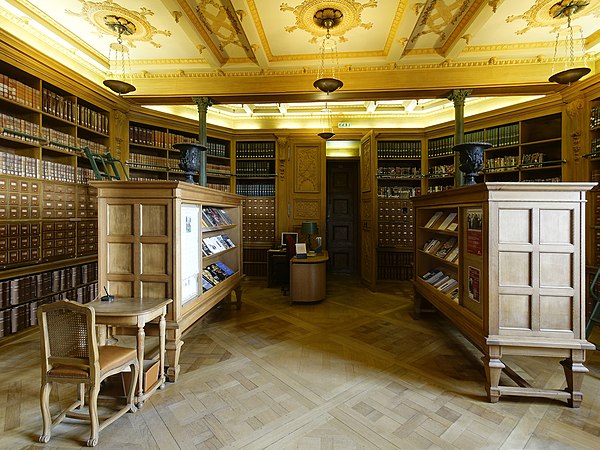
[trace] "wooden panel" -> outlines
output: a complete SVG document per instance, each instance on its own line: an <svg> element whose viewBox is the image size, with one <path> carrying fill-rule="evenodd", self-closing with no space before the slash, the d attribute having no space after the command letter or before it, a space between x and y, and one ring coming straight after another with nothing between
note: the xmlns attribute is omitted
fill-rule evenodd
<svg viewBox="0 0 600 450"><path fill-rule="evenodd" d="M531 323L530 319L531 315L531 297L527 295L499 295L499 317L500 327L506 329L512 328L515 329L522 329L531 330Z"/></svg>
<svg viewBox="0 0 600 450"><path fill-rule="evenodd" d="M540 269L540 287L573 287L573 255L569 253L541 253L539 265Z"/></svg>
<svg viewBox="0 0 600 450"><path fill-rule="evenodd" d="M142 282L141 285L142 297L155 298L167 297L168 290L167 287L167 283L149 282Z"/></svg>
<svg viewBox="0 0 600 450"><path fill-rule="evenodd" d="M112 204L107 206L107 232L109 236L126 235L133 235L133 206L125 204Z"/></svg>
<svg viewBox="0 0 600 450"><path fill-rule="evenodd" d="M107 289L110 293L116 297L131 297L134 290L133 286L133 282L113 281L109 281L105 284L107 284Z"/></svg>
<svg viewBox="0 0 600 450"><path fill-rule="evenodd" d="M517 286L524 287L530 287L532 282L531 277L531 254L524 252L499 252L499 286L506 287L513 287Z"/></svg>
<svg viewBox="0 0 600 450"><path fill-rule="evenodd" d="M133 248L132 244L124 243L107 243L106 249L107 253L107 270L108 274L133 274Z"/></svg>
<svg viewBox="0 0 600 450"><path fill-rule="evenodd" d="M168 248L166 244L155 244L141 243L141 254L142 274L146 275L149 274L167 274L168 254Z"/></svg>
<svg viewBox="0 0 600 450"><path fill-rule="evenodd" d="M165 205L149 205L143 204L141 207L141 213L142 223L141 230L142 236L163 236L167 235L167 209Z"/></svg>
<svg viewBox="0 0 600 450"><path fill-rule="evenodd" d="M573 331L572 311L573 311L573 297L545 296L540 296L540 310L544 312L540 316L540 330L545 331Z"/></svg>
<svg viewBox="0 0 600 450"><path fill-rule="evenodd" d="M296 193L317 193L321 192L321 177L322 153L320 145L297 145L295 148L295 166L294 189Z"/></svg>
<svg viewBox="0 0 600 450"><path fill-rule="evenodd" d="M573 244L573 210L567 210L541 209L539 213L540 217L540 244L555 244L559 243L566 244Z"/></svg>
<svg viewBox="0 0 600 450"><path fill-rule="evenodd" d="M531 210L529 209L518 210L512 209L501 209L499 212L499 243L531 243ZM511 226L511 224L516 224L517 222L521 226Z"/></svg>

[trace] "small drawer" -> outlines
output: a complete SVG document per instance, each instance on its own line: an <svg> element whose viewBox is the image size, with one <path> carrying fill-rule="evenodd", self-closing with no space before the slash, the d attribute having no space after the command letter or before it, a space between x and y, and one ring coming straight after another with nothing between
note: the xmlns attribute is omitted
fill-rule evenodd
<svg viewBox="0 0 600 450"><path fill-rule="evenodd" d="M9 251L8 254L8 264L14 264L19 262L20 252L17 250L13 251Z"/></svg>
<svg viewBox="0 0 600 450"><path fill-rule="evenodd" d="M19 194L17 193L10 193L8 197L8 204L11 205L18 205L19 203Z"/></svg>
<svg viewBox="0 0 600 450"><path fill-rule="evenodd" d="M41 211L39 207L31 207L30 210L30 218L35 219L39 219L41 215L40 211Z"/></svg>
<svg viewBox="0 0 600 450"><path fill-rule="evenodd" d="M8 191L11 192L18 192L19 188L19 184L18 180L12 179L8 179Z"/></svg>

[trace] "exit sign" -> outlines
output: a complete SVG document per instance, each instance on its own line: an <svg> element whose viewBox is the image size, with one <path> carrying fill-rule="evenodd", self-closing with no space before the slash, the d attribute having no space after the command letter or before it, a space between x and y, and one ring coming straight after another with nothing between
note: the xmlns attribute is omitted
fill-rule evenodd
<svg viewBox="0 0 600 450"><path fill-rule="evenodd" d="M351 123L349 122L339 122L338 124L338 128L347 128L351 127Z"/></svg>

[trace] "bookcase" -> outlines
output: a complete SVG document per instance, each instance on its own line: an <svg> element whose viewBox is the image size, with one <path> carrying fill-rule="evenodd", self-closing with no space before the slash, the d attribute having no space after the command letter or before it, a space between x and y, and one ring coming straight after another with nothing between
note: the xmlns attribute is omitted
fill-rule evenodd
<svg viewBox="0 0 600 450"><path fill-rule="evenodd" d="M129 153L126 164L129 168L129 175L131 179L138 180L177 180L181 181L185 178L183 172L179 167L180 153L173 145L182 142L197 142L198 138L197 134L154 125L130 121L129 126ZM231 167L229 147L229 141L214 138L207 138L207 187L224 191L230 192Z"/></svg>
<svg viewBox="0 0 600 450"><path fill-rule="evenodd" d="M454 153L453 148L454 144L454 140L453 136L445 136L427 140L427 155L428 169L426 179L426 193L437 192L453 188L454 184L455 169L454 164Z"/></svg>
<svg viewBox="0 0 600 450"><path fill-rule="evenodd" d="M235 163L236 193L245 196L243 203L244 274L251 276L263 277L267 275L267 252L276 240L275 235L276 153L276 141L237 141Z"/></svg>
<svg viewBox="0 0 600 450"><path fill-rule="evenodd" d="M571 407L578 407L582 401L581 385L585 372L585 351L596 348L585 340L585 195L595 183L541 183L487 182L414 198L416 239L415 275L413 281L415 292L415 317L421 317L424 302L431 304L451 321L482 352L486 375L486 387L489 401L496 402L502 395L539 396L566 400ZM567 389L544 389L530 386L513 371L505 369L505 358L512 355L537 356L561 358L567 382ZM500 385L502 372L514 379L516 385ZM439 252L446 245L447 251Z"/></svg>
<svg viewBox="0 0 600 450"><path fill-rule="evenodd" d="M1 303L2 335L15 333L35 324L35 310L39 304L66 297L83 302L92 300L97 292L95 263L97 247L97 210L95 190L86 184L94 175L81 149L86 146L97 153L108 150L110 117L109 110L29 73L3 60L0 64L0 270L0 282L4 290ZM48 284L47 279L58 280Z"/></svg>
<svg viewBox="0 0 600 450"><path fill-rule="evenodd" d="M90 183L98 189L99 209L99 250L98 254L99 272L98 285L117 297L172 298L174 302L168 306L166 346L169 380L175 381L179 372L179 356L182 344L181 334L222 300L229 299L234 290L238 307L241 306L242 240L242 214L241 197L188 183L176 181L97 181Z"/></svg>
<svg viewBox="0 0 600 450"><path fill-rule="evenodd" d="M411 198L421 194L423 176L421 170L422 163L420 139L407 140L390 140L381 138L377 142L377 170L376 174L377 186L377 247L376 251L377 275L377 280L406 280L412 278L413 221Z"/></svg>

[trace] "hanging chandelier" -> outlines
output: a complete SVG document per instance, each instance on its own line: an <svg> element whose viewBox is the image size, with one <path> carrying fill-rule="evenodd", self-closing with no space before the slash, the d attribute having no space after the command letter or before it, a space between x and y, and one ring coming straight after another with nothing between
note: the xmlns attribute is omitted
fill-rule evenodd
<svg viewBox="0 0 600 450"><path fill-rule="evenodd" d="M327 102L325 102L325 107L323 111L325 115L325 120L322 132L316 134L323 139L328 140L335 136L335 134L333 131L333 127L331 123L331 111L328 106Z"/></svg>
<svg viewBox="0 0 600 450"><path fill-rule="evenodd" d="M130 66L129 48L123 44L122 35L128 36L133 34L136 30L135 24L125 18L113 15L106 15L104 19L106 26L117 34L117 42L109 45L109 64L111 64L112 58L112 53L114 50L116 65L121 67L121 79L107 79L102 83L120 96L137 90L134 85L126 81L126 65L131 73Z"/></svg>
<svg viewBox="0 0 600 450"><path fill-rule="evenodd" d="M335 91L343 86L343 82L336 77L336 70L338 70L338 65L337 42L332 37L330 31L342 21L343 15L341 11L333 8L326 8L317 11L314 15L313 20L319 27L326 29L326 34L320 46L321 62L317 79L313 84L314 87L327 94ZM331 67L328 71L326 65L328 58L331 63Z"/></svg>
<svg viewBox="0 0 600 450"><path fill-rule="evenodd" d="M549 79L550 82L554 82L560 84L569 84L578 80L589 73L591 69L587 67L575 67L574 44L573 28L571 24L571 17L580 11L589 4L587 1L575 0L562 0L550 7L550 15L555 19L567 18L567 24L565 42L565 69L557 73L554 73L554 64L556 63L560 37L560 29L557 33L554 52L553 67L553 74ZM583 54L585 52L583 39L582 35L580 39Z"/></svg>

